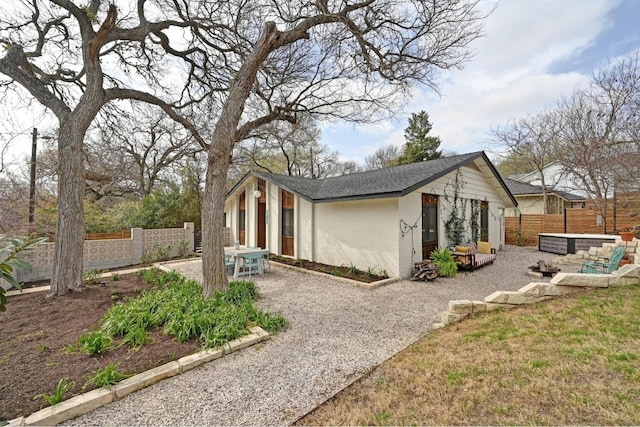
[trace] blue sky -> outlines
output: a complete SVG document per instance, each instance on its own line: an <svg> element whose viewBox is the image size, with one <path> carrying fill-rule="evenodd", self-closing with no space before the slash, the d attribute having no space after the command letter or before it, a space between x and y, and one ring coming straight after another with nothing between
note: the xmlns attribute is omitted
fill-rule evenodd
<svg viewBox="0 0 640 427"><path fill-rule="evenodd" d="M395 119L372 125L355 127L349 123L322 123L322 143L339 152L344 159L362 163L365 156L388 144L402 145L404 141L403 131L411 113L423 110L428 111L433 128L430 134L441 137L443 150L463 153L481 150L490 151L498 150L490 134L491 129L504 125L511 119L541 110L552 105L555 99L586 83L593 71L615 58L640 48L640 0L504 0L484 2L484 7L498 6L485 22L485 37L477 40L471 46L476 55L461 71L443 71L440 77L440 96L426 90L416 90L411 101Z"/></svg>

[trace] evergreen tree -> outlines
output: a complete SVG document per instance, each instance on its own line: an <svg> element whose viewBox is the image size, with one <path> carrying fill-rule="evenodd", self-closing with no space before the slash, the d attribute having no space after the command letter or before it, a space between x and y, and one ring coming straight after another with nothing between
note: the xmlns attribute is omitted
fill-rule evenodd
<svg viewBox="0 0 640 427"><path fill-rule="evenodd" d="M412 113L408 126L404 129L405 141L402 153L397 160L398 165L406 164L435 159L442 157L442 151L438 149L441 143L441 138L429 135L432 126L429 120L428 113L423 110L418 113Z"/></svg>

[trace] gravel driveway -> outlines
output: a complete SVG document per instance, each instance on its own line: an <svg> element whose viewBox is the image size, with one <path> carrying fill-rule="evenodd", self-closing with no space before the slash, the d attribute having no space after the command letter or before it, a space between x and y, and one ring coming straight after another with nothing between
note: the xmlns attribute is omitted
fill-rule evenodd
<svg viewBox="0 0 640 427"><path fill-rule="evenodd" d="M472 273L460 273L454 278L440 278L433 282L423 283L404 280L373 290L367 290L333 280L329 277L319 277L276 267L263 278L256 279L262 297L258 305L271 311L280 311L289 322L285 330L264 343L241 351L151 386L67 423L71 425L278 425L290 424L370 369L381 363L428 333L434 322L438 322L450 299L481 299L497 290L516 290L534 280L526 276L527 266L541 259L549 262L556 256L528 248L509 246L498 252L497 262ZM175 268L190 277L201 278L200 264L196 261Z"/></svg>

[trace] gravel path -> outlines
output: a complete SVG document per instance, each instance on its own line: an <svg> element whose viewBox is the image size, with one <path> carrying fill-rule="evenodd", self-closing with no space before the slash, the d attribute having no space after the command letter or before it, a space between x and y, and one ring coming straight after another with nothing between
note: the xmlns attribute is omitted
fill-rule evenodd
<svg viewBox="0 0 640 427"><path fill-rule="evenodd" d="M499 251L497 262L472 273L460 273L454 278L440 278L433 282L423 283L404 280L373 290L367 290L326 278L292 271L274 266L272 272L256 279L262 296L259 305L271 311L280 311L289 321L287 328L264 343L241 351L151 386L67 423L73 425L283 425L290 424L373 367L380 364L426 334L446 309L449 299L481 299L497 290L516 290L534 280L526 276L527 267L541 259L549 262L556 256L528 248L507 246L505 251ZM198 279L201 275L199 262L192 262L179 267L183 274Z"/></svg>

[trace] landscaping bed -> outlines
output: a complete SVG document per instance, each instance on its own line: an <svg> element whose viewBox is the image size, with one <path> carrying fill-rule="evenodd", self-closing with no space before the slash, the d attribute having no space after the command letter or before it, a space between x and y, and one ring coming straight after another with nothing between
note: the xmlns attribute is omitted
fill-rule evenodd
<svg viewBox="0 0 640 427"><path fill-rule="evenodd" d="M144 345L131 345L132 333L125 338L115 336L109 348L91 356L80 349L79 340L81 336L89 337L100 328L100 321L111 308L117 305L116 313L126 311L125 306L158 288L134 273L105 279L85 287L83 291L47 299L46 291L8 297L7 312L0 314L0 328L2 335L0 347L0 423L20 416L26 416L48 405L42 397L43 393L53 395L60 380L66 378L71 387L64 395L64 400L96 388L89 380L96 375L96 370L115 366L119 373L133 375L175 360L198 351L203 345L202 338L205 334L185 339L181 342L161 330L176 329L176 322L146 328ZM245 296L234 291L214 301L194 302L194 306L204 306L209 320L217 314L216 306L203 304L216 304L221 300L235 299L243 309L247 307ZM178 313L180 318L188 319L189 312L188 303L199 298L186 295L186 289L195 285L177 282L178 292L185 292L184 300L177 301L186 308ZM154 313L140 304L128 312L135 312L136 308L153 318ZM220 329L242 331L244 325L221 325ZM160 277L156 283L163 281L162 292L173 286L166 278ZM254 308L252 313L262 316L257 323L273 318ZM111 326L116 322L121 325L120 318L112 317ZM162 298L146 298L155 302L162 302ZM175 313L175 307L169 307L165 311ZM228 308L222 308L220 312L229 312ZM222 338L214 337L216 344ZM177 317L159 313L173 319ZM170 296L163 299L177 299Z"/></svg>
<svg viewBox="0 0 640 427"><path fill-rule="evenodd" d="M366 283L371 283L388 278L388 276L378 274L372 269L365 271L360 270L352 266L334 266L310 261L302 259L298 259L274 255L272 254L270 259L276 262L308 270L319 272L338 277L342 277Z"/></svg>

